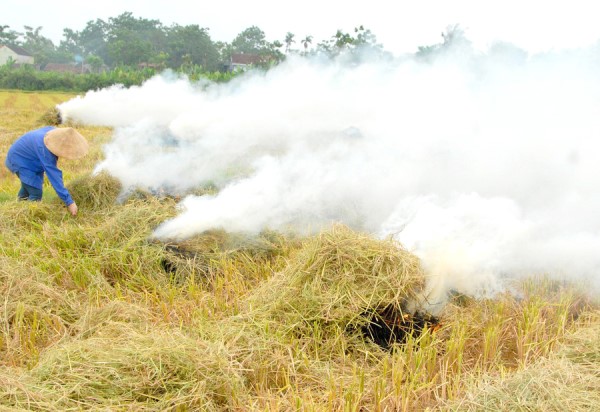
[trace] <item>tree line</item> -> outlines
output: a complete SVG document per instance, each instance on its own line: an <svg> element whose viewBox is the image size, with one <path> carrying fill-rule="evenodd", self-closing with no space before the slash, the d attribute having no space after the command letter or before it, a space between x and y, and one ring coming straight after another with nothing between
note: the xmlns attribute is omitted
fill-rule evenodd
<svg viewBox="0 0 600 412"><path fill-rule="evenodd" d="M391 59L392 57L377 40L375 34L361 25L350 32L338 30L329 38L313 45L313 36L308 35L298 38L289 31L282 40L268 41L263 31L257 26L248 27L239 33L230 43L211 40L209 29L194 25L164 25L158 20L135 17L130 11L106 20L99 19L88 21L80 32L65 27L61 42L57 46L42 34L42 27L24 26L25 32L18 32L5 25L0 25L0 44L21 47L33 55L36 67L43 69L49 63L70 63L85 64L91 69L91 73L73 76L69 73L43 72L26 65L18 68L10 63L0 67L0 88L31 90L57 90L84 91L106 87L113 84L138 85L162 70L169 69L185 75L193 81L203 78L218 82L227 81L237 75L230 71L229 62L234 53L260 56L255 65L265 69L279 63L291 54L318 55L328 58L337 58L341 56L349 61L364 59ZM470 45L460 26L451 26L442 34L443 42L418 48L415 57L428 61L447 50L451 44Z"/></svg>
<svg viewBox="0 0 600 412"><path fill-rule="evenodd" d="M99 19L88 21L83 29L79 31L68 28L63 29L63 38L57 46L42 34L43 27L24 26L25 32L19 32L6 25L0 25L0 44L19 46L33 55L37 66L42 68L49 63L86 63L97 70L103 67L113 68L120 66L138 67L140 65L176 69L187 66L199 66L206 71L221 71L234 53L254 54L264 57L261 61L273 64L281 61L291 53L320 53L335 55L342 51L358 47L371 46L375 51L383 52L383 47L377 43L373 33L361 26L355 29L353 33L345 33L339 30L329 39L313 45L313 37L309 35L297 39L294 33L288 32L282 40L268 41L264 33L259 27L251 26L240 32L230 43L211 40L209 29L194 25L184 25L174 24L166 26L158 20L136 17L130 12L125 12L120 15L106 20Z"/></svg>

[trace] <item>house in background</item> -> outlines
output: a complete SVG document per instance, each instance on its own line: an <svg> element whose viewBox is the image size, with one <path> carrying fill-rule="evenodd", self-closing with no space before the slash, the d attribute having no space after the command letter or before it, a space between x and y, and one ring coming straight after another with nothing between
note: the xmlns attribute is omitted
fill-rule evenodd
<svg viewBox="0 0 600 412"><path fill-rule="evenodd" d="M267 63L272 60L272 56L246 53L232 53L229 63L230 64L225 67L227 71L234 71L245 70L255 65L262 65Z"/></svg>
<svg viewBox="0 0 600 412"><path fill-rule="evenodd" d="M34 64L34 58L32 55L22 48L17 46L0 45L0 65L4 65L10 61L13 61L17 64Z"/></svg>

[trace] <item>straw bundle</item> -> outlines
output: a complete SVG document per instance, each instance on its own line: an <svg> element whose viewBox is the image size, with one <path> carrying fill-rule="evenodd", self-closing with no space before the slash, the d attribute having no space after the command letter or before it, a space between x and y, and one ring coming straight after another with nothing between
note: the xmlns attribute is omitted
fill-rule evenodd
<svg viewBox="0 0 600 412"><path fill-rule="evenodd" d="M62 122L62 117L60 112L56 106L46 111L39 119L38 123L45 126L49 125L56 126L60 125Z"/></svg>
<svg viewBox="0 0 600 412"><path fill-rule="evenodd" d="M122 189L122 186L118 180L104 171L98 174L82 177L71 182L67 187L78 206L87 209L102 209L114 204Z"/></svg>
<svg viewBox="0 0 600 412"><path fill-rule="evenodd" d="M269 320L301 335L312 335L315 326L335 333L361 326L368 321L364 314L373 313L385 307L394 307L401 311L406 309L409 302L415 301L424 284L424 275L418 259L392 240L376 240L365 234L355 232L344 226L339 225L307 241L302 249L295 255L286 268L260 287L248 300L249 311L256 317Z"/></svg>
<svg viewBox="0 0 600 412"><path fill-rule="evenodd" d="M0 388L0 404L13 408L18 407L39 410L77 410L88 409L121 410L230 410L239 406L240 398L244 397L243 383L235 364L230 359L222 345L193 339L176 330L153 331L146 333L123 323L113 323L97 330L91 337L71 341L46 351L36 366L17 382L4 374L0 374L0 382L10 385Z"/></svg>

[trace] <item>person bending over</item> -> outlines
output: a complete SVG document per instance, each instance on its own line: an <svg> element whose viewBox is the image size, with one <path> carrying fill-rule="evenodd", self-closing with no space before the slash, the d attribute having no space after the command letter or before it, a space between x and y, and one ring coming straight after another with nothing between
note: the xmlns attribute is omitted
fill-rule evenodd
<svg viewBox="0 0 600 412"><path fill-rule="evenodd" d="M59 197L65 204L71 215L75 216L79 209L64 185L62 172L57 166L58 158L77 159L86 155L89 149L89 145L84 137L74 129L69 127L59 128L48 126L27 132L16 140L11 146L8 151L5 164L9 170L17 175L21 182L21 187L18 193L18 200L40 201L42 196L44 172Z"/></svg>

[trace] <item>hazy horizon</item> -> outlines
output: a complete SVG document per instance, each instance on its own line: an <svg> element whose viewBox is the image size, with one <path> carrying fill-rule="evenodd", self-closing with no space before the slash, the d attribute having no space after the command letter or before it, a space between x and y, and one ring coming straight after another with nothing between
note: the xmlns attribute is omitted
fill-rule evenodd
<svg viewBox="0 0 600 412"><path fill-rule="evenodd" d="M167 26L175 23L183 25L194 24L207 28L213 41L231 42L235 36L250 26L257 26L265 32L268 41L283 40L287 32L295 34L295 47L300 47L300 40L308 35L313 36L313 45L330 38L338 29L348 32L361 25L373 32L388 51L399 54L415 52L419 46L437 43L446 27L458 24L465 30L475 47L482 50L499 40L511 43L530 52L536 52L577 47L587 47L600 39L600 26L596 24L594 2L581 0L549 2L537 0L524 3L514 0L499 2L477 2L461 0L450 3L440 0L430 0L416 3L379 1L368 4L354 0L322 2L310 0L283 8L280 3L270 0L249 2L236 0L222 3L198 4L175 0L169 2L132 0L95 2L83 4L67 0L59 0L52 2L7 0L4 5L0 23L21 32L24 25L43 28L41 33L58 45L65 27L80 32L89 20L113 18L128 10L136 17L159 20Z"/></svg>

